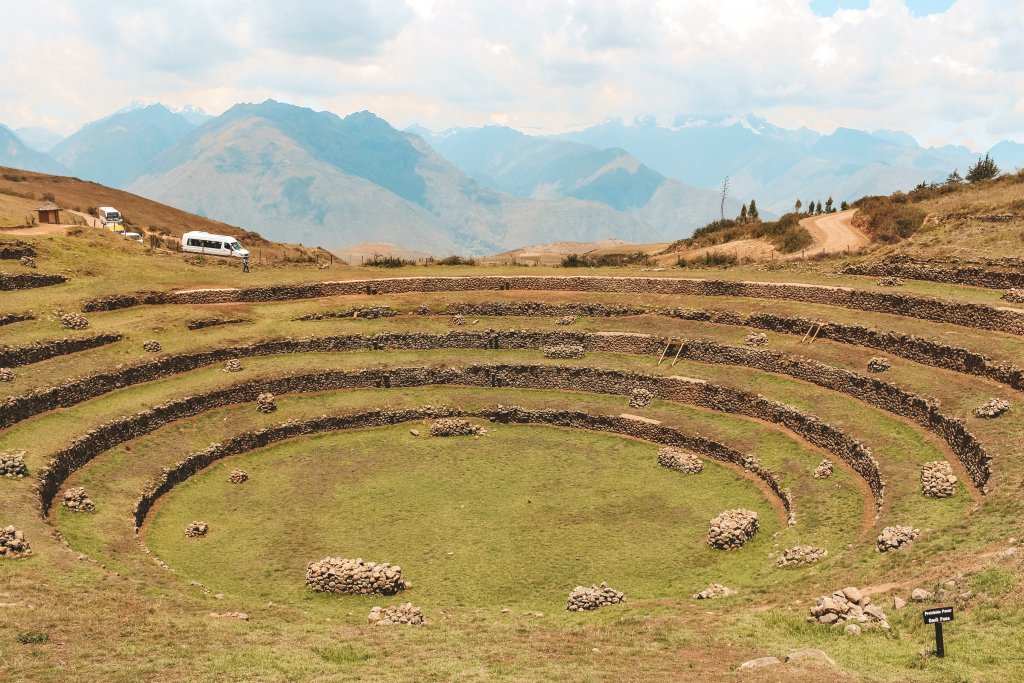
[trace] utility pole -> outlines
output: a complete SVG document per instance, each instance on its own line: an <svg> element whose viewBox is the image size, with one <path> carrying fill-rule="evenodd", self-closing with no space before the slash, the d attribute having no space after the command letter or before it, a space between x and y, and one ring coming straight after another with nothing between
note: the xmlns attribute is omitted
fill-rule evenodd
<svg viewBox="0 0 1024 683"><path fill-rule="evenodd" d="M722 182L721 190L720 213L720 219L724 221L724 204L728 193L729 185L729 178L727 175Z"/></svg>

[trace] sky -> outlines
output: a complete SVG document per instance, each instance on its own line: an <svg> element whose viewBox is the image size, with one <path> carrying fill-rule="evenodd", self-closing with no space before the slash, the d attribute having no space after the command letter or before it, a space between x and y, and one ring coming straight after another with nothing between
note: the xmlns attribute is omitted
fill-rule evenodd
<svg viewBox="0 0 1024 683"><path fill-rule="evenodd" d="M238 102L258 102L269 98L344 115L367 108L400 128L416 123L435 129L503 123L530 133L558 133L617 118L653 117L667 123L681 116L756 114L786 128L808 127L826 133L840 127L901 130L929 145L962 144L981 150L1002 139L1024 139L1024 0L332 0L79 0L0 1L0 24L8 27L0 57L0 122L12 128L40 126L65 135L134 101L165 103L175 109L189 104L216 115Z"/></svg>

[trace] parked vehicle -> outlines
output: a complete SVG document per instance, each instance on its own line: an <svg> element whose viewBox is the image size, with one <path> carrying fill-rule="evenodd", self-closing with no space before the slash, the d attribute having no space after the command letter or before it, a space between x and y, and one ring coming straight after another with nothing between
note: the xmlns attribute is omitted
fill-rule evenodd
<svg viewBox="0 0 1024 683"><path fill-rule="evenodd" d="M97 210L97 216L104 225L104 227L109 227L114 224L119 224L123 225L123 218L119 211L112 207L99 207Z"/></svg>
<svg viewBox="0 0 1024 683"><path fill-rule="evenodd" d="M185 232L181 239L182 251L201 254L245 258L249 256L249 251L244 248L235 237L213 234L197 231Z"/></svg>
<svg viewBox="0 0 1024 683"><path fill-rule="evenodd" d="M143 242L143 237L141 233L135 232L127 232L123 233L123 238L138 242Z"/></svg>

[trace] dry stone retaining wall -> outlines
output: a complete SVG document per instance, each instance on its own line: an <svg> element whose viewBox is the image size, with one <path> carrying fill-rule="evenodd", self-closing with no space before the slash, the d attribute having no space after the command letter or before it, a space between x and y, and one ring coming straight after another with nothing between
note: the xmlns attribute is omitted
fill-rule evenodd
<svg viewBox="0 0 1024 683"><path fill-rule="evenodd" d="M43 361L52 358L99 347L114 343L123 339L122 335L106 333L82 338L66 338L48 341L39 341L28 344L12 346L6 345L0 346L0 367L16 367Z"/></svg>
<svg viewBox="0 0 1024 683"><path fill-rule="evenodd" d="M584 356L584 346L577 344L563 344L557 345L543 346L542 351L544 358L564 359L582 359Z"/></svg>
<svg viewBox="0 0 1024 683"><path fill-rule="evenodd" d="M25 290L62 284L68 280L64 275L55 274L20 273L16 274L0 271L0 291L12 291Z"/></svg>
<svg viewBox="0 0 1024 683"><path fill-rule="evenodd" d="M25 257L35 257L36 253L34 246L31 243L20 240L6 241L0 242L0 259L8 259L13 260Z"/></svg>
<svg viewBox="0 0 1024 683"><path fill-rule="evenodd" d="M241 318L225 318L214 317L210 318L200 318L189 320L186 324L187 329L192 330L196 330L216 326L231 324L237 324L251 322L247 319Z"/></svg>
<svg viewBox="0 0 1024 683"><path fill-rule="evenodd" d="M31 314L0 314L0 326L11 324L24 321L34 320L35 316Z"/></svg>
<svg viewBox="0 0 1024 683"><path fill-rule="evenodd" d="M1024 287L1024 273L1019 269L1005 271L971 266L948 268L935 267L927 262L906 257L886 259L876 263L863 263L846 266L842 272L846 274L895 277L969 286L1002 289L1017 287Z"/></svg>

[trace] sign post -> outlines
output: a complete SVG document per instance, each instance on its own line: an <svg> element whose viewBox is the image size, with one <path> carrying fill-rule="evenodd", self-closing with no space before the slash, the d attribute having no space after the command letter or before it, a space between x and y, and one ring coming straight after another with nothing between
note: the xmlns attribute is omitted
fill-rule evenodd
<svg viewBox="0 0 1024 683"><path fill-rule="evenodd" d="M935 624L936 654L940 658L944 657L944 646L942 624L953 621L954 617L954 611L952 607L945 607L923 610L924 625Z"/></svg>

